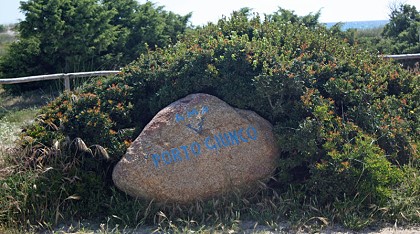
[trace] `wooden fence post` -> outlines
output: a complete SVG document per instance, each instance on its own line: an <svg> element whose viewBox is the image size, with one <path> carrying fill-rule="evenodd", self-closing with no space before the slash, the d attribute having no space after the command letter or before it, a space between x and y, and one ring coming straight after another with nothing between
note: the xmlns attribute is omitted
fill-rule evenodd
<svg viewBox="0 0 420 234"><path fill-rule="evenodd" d="M69 91L71 91L70 82L70 78L68 74L65 74L63 75L64 79L64 83L65 91L71 92Z"/></svg>

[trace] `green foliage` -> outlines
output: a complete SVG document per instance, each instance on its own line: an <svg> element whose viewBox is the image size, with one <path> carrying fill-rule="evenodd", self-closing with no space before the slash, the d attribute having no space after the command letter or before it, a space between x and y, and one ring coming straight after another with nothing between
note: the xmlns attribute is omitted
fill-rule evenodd
<svg viewBox="0 0 420 234"><path fill-rule="evenodd" d="M390 15L390 21L385 27L383 33L383 37L392 39L392 53L398 54L403 53L419 53L420 51L419 31L420 25L420 13L415 6L411 6L407 4L400 4L400 5L392 7Z"/></svg>
<svg viewBox="0 0 420 234"><path fill-rule="evenodd" d="M281 23L285 23L302 24L310 28L320 27L319 18L321 14L320 11L319 11L314 14L311 13L305 16L298 16L292 11L287 10L280 7L277 11L272 14L268 15L269 20L274 22Z"/></svg>
<svg viewBox="0 0 420 234"><path fill-rule="evenodd" d="M33 38L38 40L38 45L40 49L37 60L45 70L40 72L66 72L90 69L100 64L101 54L109 47L113 44L117 37L117 33L114 26L109 23L115 13L108 11L102 6L97 4L95 0L61 1L53 1L36 0L22 3L21 8L25 15L25 20L19 24L19 31L22 39L28 39Z"/></svg>
<svg viewBox="0 0 420 234"><path fill-rule="evenodd" d="M6 32L7 30L7 26L5 25L0 24L0 33Z"/></svg>
<svg viewBox="0 0 420 234"><path fill-rule="evenodd" d="M24 145L32 147L22 159L33 168L54 168L43 176L46 188L53 188L43 197L53 204L66 204L57 208L64 219L72 215L90 218L113 215L91 200L108 200L106 196L119 196L112 203L127 210L127 201L115 193L109 175L115 162L122 157L126 147L158 111L173 101L192 93L202 92L217 96L233 106L255 111L273 124L281 151L275 180L269 183L273 198L283 209L275 207L273 211L293 219L306 212L294 209L298 203L313 207L317 212L352 228L360 228L379 218L394 220L397 216L380 212L389 205L394 213L411 214L405 221L417 222L408 206L389 202L397 196L399 187L409 172L404 166L419 160L416 145L419 141L419 77L370 52L348 44L323 27L309 27L301 22L278 22L268 17L263 21L257 16L250 19L245 10L233 13L232 17L187 33L174 45L148 52L123 69L121 74L86 85L80 92L66 93L42 110L38 119L23 135ZM74 183L63 183L56 189L54 182L74 178ZM34 214L36 222L52 221L47 217ZM48 197L65 198L77 195L78 201L59 200ZM293 204L289 205L278 197L293 197ZM419 197L407 189L406 183L404 191L412 197ZM334 216L322 214L323 210L334 211ZM419 187L417 178L407 183ZM135 206L148 207L145 200ZM142 216L136 222L151 220ZM28 205L39 200L28 200ZM177 217L177 208L171 212ZM202 221L212 215L207 216L203 214ZM412 199L409 204L416 204ZM38 194L47 192L42 190Z"/></svg>
<svg viewBox="0 0 420 234"><path fill-rule="evenodd" d="M133 0L105 1L99 2L95 0L56 0L52 1L42 0L29 0L21 3L21 9L25 15L25 19L18 25L19 40L11 45L7 53L0 63L0 69L3 77L15 77L33 75L83 71L107 69L116 69L137 58L139 54L147 51L149 44L151 49L157 46L165 46L175 41L178 34L185 31L187 22L191 15L181 16L163 10L163 7L156 7L151 3L140 4ZM19 87L24 90L45 86L45 83L32 83L21 85L7 86L7 88Z"/></svg>
<svg viewBox="0 0 420 234"><path fill-rule="evenodd" d="M113 56L121 60L116 62L120 65L124 65L136 59L141 53L145 53L149 48L162 47L177 41L177 36L186 30L188 21L191 16L191 13L184 16L177 15L172 12L165 11L162 6L155 6L155 4L148 2L141 4L134 0L121 0L117 1L109 0L104 0L103 3L109 10L118 13L111 19L111 24L118 27L119 35L118 42L112 50Z"/></svg>
<svg viewBox="0 0 420 234"><path fill-rule="evenodd" d="M106 10L103 6L99 5L96 0L58 1L33 0L21 3L21 9L25 15L25 19L19 24L18 28L20 36L19 40L11 45L9 52L1 62L0 68L3 72L3 76L10 77L16 77L28 75L33 75L90 70L102 67L105 61L103 57L108 49L116 40L118 34L114 26L110 24L111 17L113 17L114 13ZM32 83L19 86L23 89L32 88L38 88L46 83Z"/></svg>

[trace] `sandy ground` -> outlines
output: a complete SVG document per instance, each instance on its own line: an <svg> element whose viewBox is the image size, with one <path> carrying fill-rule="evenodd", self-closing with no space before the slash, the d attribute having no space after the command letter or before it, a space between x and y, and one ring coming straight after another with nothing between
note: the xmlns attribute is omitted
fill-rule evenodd
<svg viewBox="0 0 420 234"><path fill-rule="evenodd" d="M264 225L256 225L252 222L244 222L241 226L242 230L236 233L244 233L249 234L253 233L266 234L294 233L299 234L314 233L333 234L343 234L354 233L369 234L367 233L376 234L420 234L420 226L414 227L394 227L390 226L378 228L365 229L361 231L352 231L339 226L328 226L320 230L314 230L309 228L305 229L296 230L291 228L289 224L285 223L278 223L278 227L274 229L268 226Z"/></svg>
<svg viewBox="0 0 420 234"><path fill-rule="evenodd" d="M79 223L77 228L67 226L63 226L54 230L54 233L66 234L69 233L128 233L137 234L160 233L216 233L214 234L225 233L262 234L307 234L311 233L332 234L351 234L355 233L366 234L420 234L420 226L402 227L389 225L385 227L377 228L369 228L359 231L352 231L339 226L328 226L322 229L316 229L304 228L298 229L292 228L287 222L277 223L270 226L264 225L260 225L257 223L250 221L240 222L237 228L230 230L228 229L217 231L212 230L208 227L201 231L189 231L183 230L179 227L182 230L174 231L167 231L160 229L156 226L156 227L149 226L136 228L118 229L107 227L103 224L100 225L90 224L85 225Z"/></svg>

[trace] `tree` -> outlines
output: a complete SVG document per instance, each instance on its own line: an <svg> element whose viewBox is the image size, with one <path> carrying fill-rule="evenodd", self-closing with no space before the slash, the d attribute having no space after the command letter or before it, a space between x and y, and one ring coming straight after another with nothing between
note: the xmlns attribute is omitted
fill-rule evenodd
<svg viewBox="0 0 420 234"><path fill-rule="evenodd" d="M135 0L117 0L119 1L111 0L103 0L102 2L107 9L116 13L111 20L111 24L117 26L118 35L117 42L111 50L110 52L112 55L113 61L117 64L122 64L126 63L135 59L127 55L127 42L134 27L135 19L140 7L139 3Z"/></svg>
<svg viewBox="0 0 420 234"><path fill-rule="evenodd" d="M122 54L121 61L123 63L127 63L132 61L137 58L140 54L145 52L149 49L153 49L156 47L164 47L176 41L178 35L184 33L187 28L187 24L191 16L191 13L184 16L177 15L172 12L165 11L163 6L155 6L152 2L147 2L144 4L139 4L134 0L121 0L117 1L111 0L103 0L103 3L107 6L109 10L114 9L117 13L111 21L113 25L117 26L120 33L118 45L115 49L114 53Z"/></svg>
<svg viewBox="0 0 420 234"><path fill-rule="evenodd" d="M111 11L107 11L102 5L97 4L96 0L30 0L26 2L21 2L21 9L25 15L25 20L20 23L18 27L19 35L19 40L11 45L8 53L0 63L0 68L3 72L3 76L10 77L29 75L69 72L100 69L102 67L106 66L104 59L108 49L115 43L117 36L116 27L110 24L110 22L115 13ZM27 84L26 87L30 87L34 84Z"/></svg>
<svg viewBox="0 0 420 234"><path fill-rule="evenodd" d="M149 1L142 5L133 0L29 0L21 3L21 9L25 15L25 20L20 23L18 27L20 37L18 42L11 45L8 53L0 62L0 69L3 73L2 77L13 77L31 75L106 69L115 69L132 61L148 49L156 46L163 47L176 41L178 35L185 31L191 14L184 16L177 15L171 12L164 11L162 7L157 7ZM18 86L32 87L32 84Z"/></svg>
<svg viewBox="0 0 420 234"><path fill-rule="evenodd" d="M46 0L34 0L26 2L21 2L21 10L25 12L26 18L20 25L19 30L23 39L34 37L39 39L40 43L42 63L46 66L48 72L69 72L96 69L102 65L102 56L107 53L107 49L116 41L117 35L116 27L109 23L116 12L109 11L101 5L97 4L97 0L54 0L50 1Z"/></svg>
<svg viewBox="0 0 420 234"><path fill-rule="evenodd" d="M391 6L390 21L384 28L382 35L387 39L391 39L392 43L391 53L420 53L420 15L419 11L417 11L415 6L411 6L407 4L401 4L397 6Z"/></svg>
<svg viewBox="0 0 420 234"><path fill-rule="evenodd" d="M279 8L276 12L272 13L274 14L269 15L269 19L275 22L279 22L284 23L286 22L303 24L308 27L311 28L315 28L315 27L320 25L319 22L319 18L321 14L320 11L319 11L314 14L311 13L305 16L299 16L294 13L294 11L287 10L280 7Z"/></svg>

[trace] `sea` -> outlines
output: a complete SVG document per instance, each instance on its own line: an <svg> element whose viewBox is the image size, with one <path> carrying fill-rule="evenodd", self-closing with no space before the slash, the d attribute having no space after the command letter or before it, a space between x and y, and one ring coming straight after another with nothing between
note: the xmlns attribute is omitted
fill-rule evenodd
<svg viewBox="0 0 420 234"><path fill-rule="evenodd" d="M379 28L384 26L390 21L388 20L376 20L372 21L357 21L345 22L341 22L343 25L341 28L341 30L345 31L348 29L368 29ZM327 27L328 28L329 28L338 23L340 22L330 22L329 23L325 23Z"/></svg>

